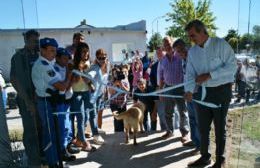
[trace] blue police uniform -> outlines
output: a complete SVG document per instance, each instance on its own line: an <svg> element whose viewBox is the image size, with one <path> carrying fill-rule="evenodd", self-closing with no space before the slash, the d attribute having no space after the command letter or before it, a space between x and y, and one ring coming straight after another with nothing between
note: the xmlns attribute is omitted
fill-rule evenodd
<svg viewBox="0 0 260 168"><path fill-rule="evenodd" d="M58 115L59 128L60 136L61 151L64 153L66 152L65 150L68 144L71 142L72 138L71 133L72 135L71 124L69 117L69 113L66 114L64 113ZM56 109L57 112L69 112L70 110L70 106L67 100L71 98L72 94L66 94L66 92L64 91L60 91L59 93L63 98L64 96L64 100L57 104ZM56 63L55 63L54 67L56 71L60 74L61 78L61 81L65 81L66 79L66 75L67 71L66 67L63 67ZM68 51L63 48L58 48L57 53L57 55L66 56L70 57L70 55Z"/></svg>
<svg viewBox="0 0 260 168"><path fill-rule="evenodd" d="M32 80L35 87L36 92L37 96L37 108L40 117L42 129L42 147L46 157L47 161L50 166L57 164L58 160L58 156L56 144L56 139L54 123L53 116L53 107L50 100L51 95L48 93L46 93L46 89L50 88L50 89L54 90L53 84L59 81L61 81L61 77L59 73L55 70L54 65L55 60L51 61L48 60L42 56L39 57L34 64L32 70ZM48 38L40 39L40 47L50 46L57 47L57 43L55 39Z"/></svg>

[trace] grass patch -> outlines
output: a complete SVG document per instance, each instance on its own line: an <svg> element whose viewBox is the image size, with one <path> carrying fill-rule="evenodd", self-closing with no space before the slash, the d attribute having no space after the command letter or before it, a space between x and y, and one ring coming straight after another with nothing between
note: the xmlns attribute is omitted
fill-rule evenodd
<svg viewBox="0 0 260 168"><path fill-rule="evenodd" d="M243 130L248 138L252 140L256 140L260 141L260 116L260 108L258 107L253 107L245 110L244 114L243 125L242 124Z"/></svg>
<svg viewBox="0 0 260 168"><path fill-rule="evenodd" d="M231 136L231 140L232 142L231 145L226 149L231 151L229 159L229 163L228 167L233 168L237 167L242 168L254 167L255 159L260 156L259 145L260 147L260 105L258 104L259 105L248 107L246 107L242 109L238 109L230 111L228 117L228 119L232 121Z"/></svg>

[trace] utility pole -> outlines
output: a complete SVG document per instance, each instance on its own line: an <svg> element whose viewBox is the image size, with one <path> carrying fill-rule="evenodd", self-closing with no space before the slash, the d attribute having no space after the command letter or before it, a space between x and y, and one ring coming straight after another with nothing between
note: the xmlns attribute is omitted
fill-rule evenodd
<svg viewBox="0 0 260 168"><path fill-rule="evenodd" d="M240 0L238 0L238 16L237 29L237 55L239 52L239 31L240 17Z"/></svg>
<svg viewBox="0 0 260 168"><path fill-rule="evenodd" d="M250 25L250 21L251 9L251 0L249 0L249 9L248 22L248 36L249 34Z"/></svg>
<svg viewBox="0 0 260 168"><path fill-rule="evenodd" d="M39 23L38 10L37 0L35 0L35 4L36 14L37 24L37 28L39 28Z"/></svg>
<svg viewBox="0 0 260 168"><path fill-rule="evenodd" d="M25 18L24 11L23 0L21 0L21 4L22 10L23 22L24 28L25 30Z"/></svg>
<svg viewBox="0 0 260 168"><path fill-rule="evenodd" d="M248 33L247 31L248 37L248 44L246 44L247 52L248 53L249 53L249 49L251 44L251 42L249 38L250 22L251 8L251 0L249 0L249 8L248 21Z"/></svg>
<svg viewBox="0 0 260 168"><path fill-rule="evenodd" d="M153 24L156 20L157 22L157 34L158 32L158 19L165 17L165 15L161 15L163 16L159 16L153 19L152 24L152 37L154 33Z"/></svg>

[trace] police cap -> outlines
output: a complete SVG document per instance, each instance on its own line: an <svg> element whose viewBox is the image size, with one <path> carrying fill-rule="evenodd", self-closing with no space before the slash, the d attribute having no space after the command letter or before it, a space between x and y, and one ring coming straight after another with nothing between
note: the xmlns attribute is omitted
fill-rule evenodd
<svg viewBox="0 0 260 168"><path fill-rule="evenodd" d="M57 50L57 55L58 57L63 56L61 55L68 56L70 58L71 58L71 54L65 49L61 47L60 46Z"/></svg>
<svg viewBox="0 0 260 168"><path fill-rule="evenodd" d="M57 48L58 46L58 45L57 41L53 38L49 38L45 37L47 38L40 39L40 47L43 48L47 47L48 46L52 46Z"/></svg>

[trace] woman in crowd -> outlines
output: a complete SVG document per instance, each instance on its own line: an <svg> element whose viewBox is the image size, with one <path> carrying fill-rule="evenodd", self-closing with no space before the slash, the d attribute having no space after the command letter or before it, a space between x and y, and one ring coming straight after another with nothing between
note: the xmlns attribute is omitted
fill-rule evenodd
<svg viewBox="0 0 260 168"><path fill-rule="evenodd" d="M98 49L96 52L96 58L94 62L91 66L85 73L91 76L92 77L92 81L94 88L93 92L91 95L90 102L90 106L91 106L93 110L90 111L90 116L91 128L93 136L93 140L96 144L100 145L104 143L104 139L99 135L97 121L97 104L98 98L100 98L102 96L103 92L103 87L104 81L103 83L104 75L102 72L102 68L104 71L107 65L107 56L106 52L102 49Z"/></svg>
<svg viewBox="0 0 260 168"><path fill-rule="evenodd" d="M71 120L72 124L73 136L75 135L74 122L75 116L77 119L77 136L74 141L74 144L83 148L81 149L85 151L90 151L94 149L86 139L84 134L85 132L85 128L87 120L86 119L89 114L90 102L90 98L91 94L89 84L90 86L90 80L74 74L72 80L72 84L73 94L71 102L71 111L74 112L80 112L82 113L71 114ZM90 67L89 56L89 48L88 44L84 43L79 43L77 46L74 57L74 70L77 70L81 72L85 72ZM90 122L91 126L93 126L93 122Z"/></svg>
<svg viewBox="0 0 260 168"><path fill-rule="evenodd" d="M112 71L112 80L110 84L111 85L125 91L129 91L130 90L130 86L128 81L127 72L127 68L124 66L120 67L114 67ZM127 95L126 93L122 93L110 101L110 107L112 112L115 112L120 113L126 111L127 101ZM114 119L114 131L117 132L122 132L124 131L124 127L123 120L118 120ZM110 98L114 96L114 95L118 93L112 88L109 89Z"/></svg>

